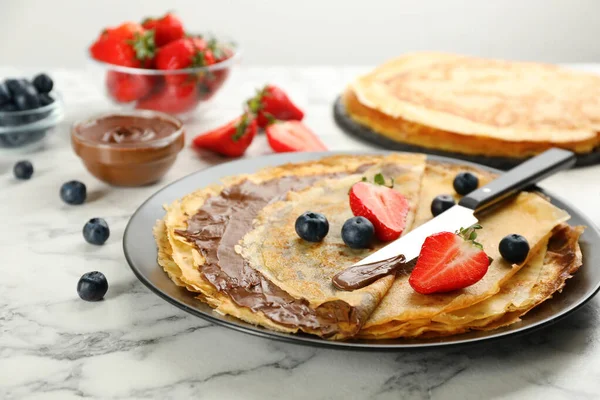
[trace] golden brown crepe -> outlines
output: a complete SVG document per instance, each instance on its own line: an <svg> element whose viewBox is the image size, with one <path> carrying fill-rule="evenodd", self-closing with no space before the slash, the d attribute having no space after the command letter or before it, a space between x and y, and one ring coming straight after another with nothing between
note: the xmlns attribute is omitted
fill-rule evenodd
<svg viewBox="0 0 600 400"><path fill-rule="evenodd" d="M166 207L165 218L157 222L154 232L159 250L159 263L175 283L197 294L199 299L214 307L216 312L231 315L251 323L284 332L305 332L336 340L343 340L355 336L372 339L450 335L477 329L492 329L519 321L520 317L562 288L566 279L581 265L581 254L577 242L583 228L566 226L567 213L557 208L537 193L523 193L478 217L483 227L478 238L488 255L495 259L483 279L471 287L445 294L419 295L407 284L408 272L382 278L365 288L353 291L339 291L332 286L331 279L337 273L382 247L385 243L375 242L371 249L352 250L343 243L340 233L343 222L352 215L348 202L348 189L364 176L370 179L379 172L395 180L394 188L409 199L410 209L405 232L431 219L430 205L433 198L442 193L455 195L451 182L459 171L470 171L478 175L481 186L494 178L494 174L473 167L426 162L423 155L394 154L387 156L346 156L328 157L318 161L267 168L251 175L243 175L225 179L223 184L200 189ZM211 277L214 254L201 248L209 246L213 235L205 233L200 241L195 233L217 229L225 220L234 227L243 228L244 233L236 238L219 230L221 244L228 236L229 245L217 252L222 268L231 279L255 281L245 290L262 295L268 300L277 297L291 303L293 308L265 309L227 289L222 278ZM308 210L326 214L331 230L322 243L307 243L298 238L293 227L296 217ZM500 239L510 233L519 233L527 238L532 248L527 260L520 265L508 265L497 252ZM225 196L259 188L265 189L274 183L282 193L264 204L235 198L234 204L223 200ZM308 179L304 186L285 189L294 179ZM194 218L209 206L213 207L199 224ZM246 214L250 208L253 218L229 212L237 207ZM242 264L246 272L240 276L233 268ZM306 322L293 312L307 312Z"/></svg>
<svg viewBox="0 0 600 400"><path fill-rule="evenodd" d="M550 65L485 59L442 53L412 53L393 59L351 83L342 97L343 104L352 119L395 141L427 148L473 155L521 158L537 154L551 147L560 147L580 153L588 153L598 146L600 141L600 76L572 71Z"/></svg>
<svg viewBox="0 0 600 400"><path fill-rule="evenodd" d="M495 209L479 216L482 227L478 239L486 252L493 260L485 276L477 283L460 291L440 294L422 295L414 292L408 283L408 274L399 275L379 306L371 316L360 333L360 337L377 338L390 338L402 336L410 336L409 332L417 331L422 332L427 331L424 327L441 314L468 308L496 294L501 288L520 268L545 247L548 239L554 228L568 219L568 214L554 206L538 194L522 192L513 200L505 202ZM466 167L430 163L427 167L422 186L420 206L417 212L415 227L427 221L433 217L430 210L431 199L441 193L453 193L452 185L453 177ZM526 237L532 248L528 259L523 264L510 266L501 256L498 250L498 244L503 237L516 232ZM478 172L478 177L484 183L493 178L493 174Z"/></svg>
<svg viewBox="0 0 600 400"><path fill-rule="evenodd" d="M387 291L393 280L393 276L385 277L363 289L353 292L342 292L331 289L331 280L334 274L362 258L367 251L350 250L343 243L340 236L341 225L351 214L347 198L349 188L364 176L370 178L381 172L389 181L392 177L395 182L394 189L402 192L408 199L411 206L407 222L411 224L416 209L425 159L424 155L394 154L389 156L331 157L319 161L284 167L267 168L256 174L235 177L226 181L224 185L201 189L168 206L164 220L158 222L155 232L160 251L159 262L176 283L201 294L201 298L222 313L232 315L249 322L276 330L287 332L303 331L333 338L343 338L354 335L365 321ZM249 267L261 276L262 283L250 290L267 285L305 303L301 312L315 312L337 322L334 327L314 322L306 324L296 323L288 310L267 313L247 304L240 297L236 300L207 280L201 271L206 268L206 259L189 239L180 235L178 231L186 230L189 218L217 195L236 185L249 181L257 185L290 177L313 176L315 180L310 187L298 192L280 193L286 198L276 201L257 211L256 228L244 240L247 247L237 246L237 252L243 254ZM308 243L300 240L294 230L294 219L307 210L327 213L330 225L330 233L322 243ZM220 253L219 258L223 264L234 264L243 257L232 250L230 254ZM271 212L277 212L277 218L268 218ZM239 223L233 216L230 225ZM259 226L263 222L267 225Z"/></svg>

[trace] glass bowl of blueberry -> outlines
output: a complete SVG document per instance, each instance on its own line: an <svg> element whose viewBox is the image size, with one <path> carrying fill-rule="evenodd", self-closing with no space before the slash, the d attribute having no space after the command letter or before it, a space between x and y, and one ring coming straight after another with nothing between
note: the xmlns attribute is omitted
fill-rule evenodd
<svg viewBox="0 0 600 400"><path fill-rule="evenodd" d="M23 79L7 79L0 83L0 148L23 148L41 142L49 130L62 120L63 114L63 108L61 98L53 89L54 84L51 78L45 74L39 74L31 80Z"/></svg>

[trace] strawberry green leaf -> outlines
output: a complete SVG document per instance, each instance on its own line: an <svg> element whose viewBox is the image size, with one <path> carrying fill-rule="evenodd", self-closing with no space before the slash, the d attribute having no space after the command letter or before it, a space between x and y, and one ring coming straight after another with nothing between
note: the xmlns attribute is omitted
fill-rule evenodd
<svg viewBox="0 0 600 400"><path fill-rule="evenodd" d="M374 176L374 183L380 185L385 185L385 179L383 175L384 174L379 173Z"/></svg>

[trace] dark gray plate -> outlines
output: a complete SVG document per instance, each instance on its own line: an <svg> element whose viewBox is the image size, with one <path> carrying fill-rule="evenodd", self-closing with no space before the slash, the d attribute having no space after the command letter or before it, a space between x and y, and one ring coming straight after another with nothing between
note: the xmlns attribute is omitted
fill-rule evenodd
<svg viewBox="0 0 600 400"><path fill-rule="evenodd" d="M230 162L196 172L181 179L160 190L141 205L131 218L124 233L123 245L126 258L135 275L151 290L159 296L177 307L197 316L223 326L254 335L300 344L362 350L416 348L469 344L527 332L550 324L579 308L596 294L600 287L600 268L596 267L600 260L600 234L593 222L572 206L552 194L547 192L555 205L568 211L572 215L571 223L575 225L583 225L588 226L581 240L584 257L584 264L576 275L569 280L563 292L533 310L524 317L523 321L505 328L486 332L477 332L436 339L426 339L408 340L400 339L380 341L368 340L337 342L327 341L311 335L279 333L249 324L234 318L215 313L209 306L194 298L190 292L177 286L170 280L157 263L157 250L152 232L155 221L163 217L164 213L162 205L169 203L197 189L216 182L223 177L244 173L251 173L263 167L279 165L290 162L299 162L316 159L334 153L288 153ZM436 156L427 156L431 159L443 162L469 164L463 161ZM364 152L345 152L344 154L364 154Z"/></svg>
<svg viewBox="0 0 600 400"><path fill-rule="evenodd" d="M383 149L410 152L424 153L446 157L454 158L476 163L503 170L507 170L523 162L523 159L504 157L488 157L476 155L471 155L434 149L408 144L393 140L375 131L369 127L361 124L353 120L348 114L339 96L335 102L333 108L334 118L337 124L344 132L361 140L377 146ZM577 160L575 165L578 167L594 165L600 163L600 149L594 151L586 154L576 154Z"/></svg>

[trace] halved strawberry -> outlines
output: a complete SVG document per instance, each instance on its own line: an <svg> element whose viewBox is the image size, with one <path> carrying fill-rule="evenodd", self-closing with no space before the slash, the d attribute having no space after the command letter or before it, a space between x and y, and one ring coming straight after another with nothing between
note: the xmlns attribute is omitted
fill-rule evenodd
<svg viewBox="0 0 600 400"><path fill-rule="evenodd" d="M406 225L406 218L410 207L406 198L400 193L387 186L365 182L360 182L353 185L350 191L349 196L350 208L355 216L361 216L366 218L375 226L375 234L380 241L389 241L397 239L402 233Z"/></svg>
<svg viewBox="0 0 600 400"><path fill-rule="evenodd" d="M328 150L317 136L305 125L299 121L282 121L280 122L275 122L267 126L265 130L270 147L276 152L292 152L317 151Z"/></svg>
<svg viewBox="0 0 600 400"><path fill-rule="evenodd" d="M478 224L470 228L462 230L458 233L442 232L434 234L426 238L423 244L416 264L409 278L409 283L414 290L421 294L429 294L453 291L467 287L474 284L483 278L487 271L490 263L490 259L479 244L474 241L476 237L475 229L481 228Z"/></svg>

